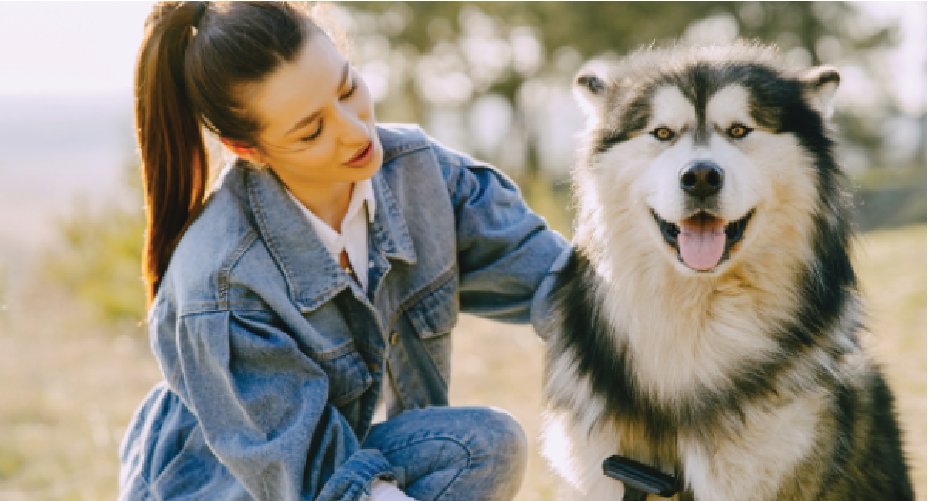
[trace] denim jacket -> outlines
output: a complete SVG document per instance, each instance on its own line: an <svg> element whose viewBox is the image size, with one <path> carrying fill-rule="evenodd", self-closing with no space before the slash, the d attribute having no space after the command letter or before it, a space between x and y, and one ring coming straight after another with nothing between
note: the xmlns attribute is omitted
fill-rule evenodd
<svg viewBox="0 0 930 501"><path fill-rule="evenodd" d="M224 171L202 213L179 241L148 318L152 346L165 380L154 388L133 417L122 445L122 499L174 499L347 500L366 498L373 478L392 478L393 468L379 451L360 448L372 424L384 377L392 386L387 417L406 409L448 405L451 349L450 333L460 311L508 322L537 321L546 315L546 288L556 263L563 262L569 244L526 206L516 186L497 169L445 148L413 126L379 125L384 154L383 166L372 179L378 210L369 230L369 291L366 295L333 260L273 172L236 163Z"/></svg>

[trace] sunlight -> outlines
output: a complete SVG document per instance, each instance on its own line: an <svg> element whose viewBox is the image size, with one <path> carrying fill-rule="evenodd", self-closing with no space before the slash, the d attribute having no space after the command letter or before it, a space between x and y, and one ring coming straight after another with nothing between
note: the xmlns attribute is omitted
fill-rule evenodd
<svg viewBox="0 0 930 501"><path fill-rule="evenodd" d="M3 76L0 80L0 95L47 94L80 94L131 90L133 66L142 37L144 22L153 2L0 2L0 66Z"/></svg>

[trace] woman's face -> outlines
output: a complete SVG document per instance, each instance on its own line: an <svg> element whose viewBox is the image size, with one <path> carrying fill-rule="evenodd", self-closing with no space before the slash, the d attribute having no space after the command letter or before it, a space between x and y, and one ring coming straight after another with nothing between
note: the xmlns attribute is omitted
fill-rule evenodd
<svg viewBox="0 0 930 501"><path fill-rule="evenodd" d="M295 194L325 192L339 186L370 178L381 167L383 152L375 127L373 103L366 84L326 36L318 32L308 37L308 42L297 59L282 66L263 82L247 90L247 103L265 126L260 135L260 145L249 159L268 165Z"/></svg>

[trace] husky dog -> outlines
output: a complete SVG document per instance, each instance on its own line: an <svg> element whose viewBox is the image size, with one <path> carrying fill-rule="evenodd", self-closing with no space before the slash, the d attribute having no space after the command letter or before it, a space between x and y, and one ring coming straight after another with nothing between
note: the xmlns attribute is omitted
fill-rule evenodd
<svg viewBox="0 0 930 501"><path fill-rule="evenodd" d="M850 252L852 231L843 174L836 162L828 121L840 75L826 66L796 73L786 69L771 46L737 45L730 47L644 49L605 71L581 71L574 90L590 118L573 180L579 208L573 254L557 280L554 314L542 332L547 341L545 455L567 482L573 499L598 500L645 499L646 494L608 477L601 472L604 459L615 454L655 468L678 480L676 499L704 501L799 500L913 500L889 387L861 348L862 314Z"/></svg>

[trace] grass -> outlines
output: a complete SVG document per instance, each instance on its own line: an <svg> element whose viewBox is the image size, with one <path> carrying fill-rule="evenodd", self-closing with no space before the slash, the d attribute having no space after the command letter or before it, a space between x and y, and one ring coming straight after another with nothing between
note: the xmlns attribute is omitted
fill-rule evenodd
<svg viewBox="0 0 930 501"><path fill-rule="evenodd" d="M927 226L921 225L869 233L861 242L857 254L857 268L862 284L872 335L865 339L865 346L882 365L897 398L897 404L905 435L905 448L912 466L912 478L921 499L926 499L927 489L927 283Z"/></svg>
<svg viewBox="0 0 930 501"><path fill-rule="evenodd" d="M128 420L139 401L160 376L141 328L130 324L120 327L104 324L56 286L28 276L21 280L0 280L0 351L5 357L0 369L0 497L4 501L66 501L115 499L117 491L118 444ZM926 225L866 234L855 253L874 335L867 339L868 348L885 366L897 398L919 498L926 501ZM538 451L543 346L529 327L507 325L464 316L455 331L452 400L455 405L493 405L508 410L522 423ZM553 500L556 482L537 452L533 451L519 501ZM0 263L0 270L14 268L8 263Z"/></svg>
<svg viewBox="0 0 930 501"><path fill-rule="evenodd" d="M4 353L4 363L0 365L0 429L4 439L0 443L0 499L7 501L98 500L116 498L118 463L116 451L123 430L140 398L159 376L145 339L140 332L118 334L111 329L102 327L71 298L57 293L54 287L33 282L7 303L8 317L0 334L0 353Z"/></svg>

